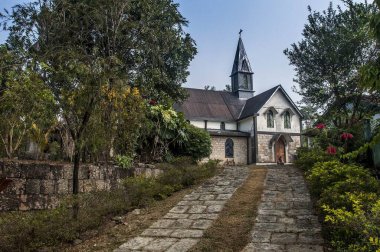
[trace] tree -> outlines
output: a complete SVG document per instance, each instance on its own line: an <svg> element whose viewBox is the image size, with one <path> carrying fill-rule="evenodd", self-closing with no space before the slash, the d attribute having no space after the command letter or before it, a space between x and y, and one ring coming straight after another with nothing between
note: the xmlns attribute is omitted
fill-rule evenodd
<svg viewBox="0 0 380 252"><path fill-rule="evenodd" d="M231 92L232 90L231 86L232 85L229 84L225 85L225 87L224 91Z"/></svg>
<svg viewBox="0 0 380 252"><path fill-rule="evenodd" d="M215 86L213 86L205 85L204 88L205 90L209 90L214 91L216 90Z"/></svg>
<svg viewBox="0 0 380 252"><path fill-rule="evenodd" d="M108 92L119 91L129 87L137 87L145 97L157 99L163 103L182 100L185 96L181 86L188 74L187 68L196 51L193 39L181 29L187 22L178 11L178 5L169 0L158 1L152 0L91 0L40 0L33 3L16 6L8 18L13 23L8 28L10 32L10 40L29 53L36 62L36 69L39 69L46 85L53 94L59 108L60 115L65 121L74 143L73 194L78 194L78 173L80 160L91 120L103 100L102 89ZM113 110L112 103L104 110L109 116ZM115 117L103 117L103 125Z"/></svg>
<svg viewBox="0 0 380 252"><path fill-rule="evenodd" d="M27 64L23 63L20 57L16 53L9 50L6 45L0 45L0 68L2 73L0 79L1 86L0 91L0 146L3 146L6 154L8 158L13 158L15 154L21 146L27 135L34 129L38 128L41 132L47 130L49 126L55 119L54 100L50 90L45 87L39 75L30 68Z"/></svg>
<svg viewBox="0 0 380 252"><path fill-rule="evenodd" d="M368 90L358 85L359 79L359 70L363 65L377 57L379 49L375 46L375 42L370 35L368 24L370 15L375 9L374 5L365 3L354 3L350 0L345 1L347 10L342 10L339 6L336 11L331 3L327 10L321 13L313 11L309 8L308 22L303 31L303 39L296 44L292 44L290 49L283 51L297 71L295 80L299 85L299 89L294 89L303 97L302 102L324 113L324 117L330 120L337 127L347 128L364 118L368 114L372 114L374 109L370 107L367 99L378 98L378 92L367 93Z"/></svg>

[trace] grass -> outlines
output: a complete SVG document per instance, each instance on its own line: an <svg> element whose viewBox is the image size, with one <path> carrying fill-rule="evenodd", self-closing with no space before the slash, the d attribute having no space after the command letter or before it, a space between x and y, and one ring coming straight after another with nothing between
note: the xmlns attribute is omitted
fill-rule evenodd
<svg viewBox="0 0 380 252"><path fill-rule="evenodd" d="M220 214L219 217L205 233L205 234L198 244L191 249L192 252L199 251L240 251L248 244L251 239L250 234L257 212L257 208L260 201L262 192L264 187L264 182L267 170L265 167L250 166L250 172L249 176L245 182L234 194L228 202Z"/></svg>

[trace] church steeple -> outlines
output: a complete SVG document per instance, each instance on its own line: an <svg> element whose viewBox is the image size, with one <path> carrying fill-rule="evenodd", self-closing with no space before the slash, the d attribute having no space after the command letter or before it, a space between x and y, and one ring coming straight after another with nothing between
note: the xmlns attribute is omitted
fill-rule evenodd
<svg viewBox="0 0 380 252"><path fill-rule="evenodd" d="M231 76L231 82L232 92L240 98L247 99L253 97L253 92L252 75L254 74L251 68L251 66L242 41L241 34L242 30L240 30L238 44L233 65Z"/></svg>

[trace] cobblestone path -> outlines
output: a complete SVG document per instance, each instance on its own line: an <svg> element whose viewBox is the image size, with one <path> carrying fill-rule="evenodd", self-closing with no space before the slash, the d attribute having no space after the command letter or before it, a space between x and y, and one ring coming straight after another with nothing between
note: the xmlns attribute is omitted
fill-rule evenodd
<svg viewBox="0 0 380 252"><path fill-rule="evenodd" d="M233 194L238 187L244 182L248 175L248 167L226 167L222 173L205 182L191 193L187 195L161 219L154 223L139 236L131 239L118 248L113 252L136 251L186 251L196 244L203 234L206 229L211 226L213 221L217 218L224 205Z"/></svg>
<svg viewBox="0 0 380 252"><path fill-rule="evenodd" d="M291 166L270 166L266 177L265 186L262 196L262 200L258 208L258 213L255 224L252 231L252 241L247 245L243 251L247 252L266 251L312 252L323 252L323 240L321 236L321 228L316 215L313 212L312 204L310 200L310 196L301 172L297 169Z"/></svg>

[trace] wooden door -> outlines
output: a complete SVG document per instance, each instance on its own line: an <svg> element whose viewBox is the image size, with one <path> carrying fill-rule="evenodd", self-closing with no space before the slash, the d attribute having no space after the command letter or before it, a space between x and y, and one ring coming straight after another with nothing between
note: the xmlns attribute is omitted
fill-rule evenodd
<svg viewBox="0 0 380 252"><path fill-rule="evenodd" d="M275 161L279 163L284 163L286 162L285 149L285 144L282 138L280 138L276 143L275 147L276 159Z"/></svg>

